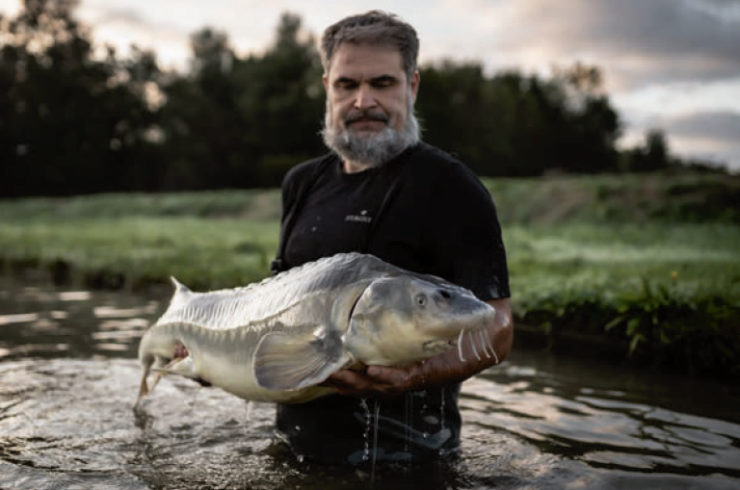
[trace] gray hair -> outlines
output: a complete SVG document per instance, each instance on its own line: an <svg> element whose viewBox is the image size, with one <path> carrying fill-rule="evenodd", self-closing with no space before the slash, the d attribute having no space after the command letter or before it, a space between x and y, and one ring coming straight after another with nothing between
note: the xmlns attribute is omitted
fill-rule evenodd
<svg viewBox="0 0 740 490"><path fill-rule="evenodd" d="M334 54L342 43L378 45L385 45L397 48L402 57L403 68L409 81L417 69L417 61L419 49L419 41L415 29L409 24L392 14L377 10L373 10L362 14L349 16L330 26L323 33L320 47L322 63L324 70L328 74L331 61Z"/></svg>
<svg viewBox="0 0 740 490"><path fill-rule="evenodd" d="M407 118L403 128L399 131L387 125L380 133L369 137L358 137L346 128L336 129L333 120L333 115L330 102L328 98L323 131L321 133L325 144L344 159L355 161L369 167L378 167L386 163L406 149L418 143L421 137L421 130L419 122L414 113L414 98L410 86L407 91Z"/></svg>

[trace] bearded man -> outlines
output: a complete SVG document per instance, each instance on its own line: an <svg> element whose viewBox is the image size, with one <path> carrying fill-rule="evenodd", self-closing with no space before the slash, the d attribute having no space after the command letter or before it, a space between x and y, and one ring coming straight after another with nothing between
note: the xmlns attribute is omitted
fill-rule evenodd
<svg viewBox="0 0 740 490"><path fill-rule="evenodd" d="M366 460L420 462L449 457L459 451L461 420L458 403L461 381L507 358L513 339L508 272L500 227L492 198L476 176L461 161L420 140L420 131L413 107L421 85L417 64L419 42L415 29L392 14L374 11L346 18L327 28L320 41L327 104L323 140L331 152L290 169L282 185L283 211L280 243L273 273L338 253L355 251L371 254L407 270L439 276L467 288L496 309L496 321L487 329L497 355L491 358L474 355L474 347L466 341L462 358L455 349L403 368L372 366L363 371L340 370L324 384L335 388L338 393L303 404L277 406L277 429L297 456L318 462L337 464L359 464Z"/></svg>

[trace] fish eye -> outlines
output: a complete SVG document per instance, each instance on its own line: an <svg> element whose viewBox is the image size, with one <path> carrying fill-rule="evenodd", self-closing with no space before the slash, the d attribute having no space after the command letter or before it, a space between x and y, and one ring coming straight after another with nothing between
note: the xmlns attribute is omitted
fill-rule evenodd
<svg viewBox="0 0 740 490"><path fill-rule="evenodd" d="M422 294L418 294L415 299L418 306L424 307L427 303L427 299L426 295Z"/></svg>

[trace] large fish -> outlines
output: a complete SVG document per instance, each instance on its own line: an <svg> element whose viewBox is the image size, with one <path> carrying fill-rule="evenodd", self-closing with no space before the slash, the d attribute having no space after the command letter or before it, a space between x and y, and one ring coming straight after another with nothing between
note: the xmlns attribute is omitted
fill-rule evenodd
<svg viewBox="0 0 740 490"><path fill-rule="evenodd" d="M404 365L429 357L460 344L463 335L469 333L474 347L478 341L482 353L490 357L496 354L484 330L494 320L495 312L490 305L477 299L470 291L434 276L412 273L389 264L371 255L349 253L340 254L303 265L246 287L202 293L193 292L172 278L176 289L168 309L140 340L139 355L143 371L138 403L150 390L146 380L152 370L158 374L177 374L211 384L246 400L300 403L331 393L331 389L317 386L337 370L368 365ZM177 351L187 353L178 359Z"/></svg>

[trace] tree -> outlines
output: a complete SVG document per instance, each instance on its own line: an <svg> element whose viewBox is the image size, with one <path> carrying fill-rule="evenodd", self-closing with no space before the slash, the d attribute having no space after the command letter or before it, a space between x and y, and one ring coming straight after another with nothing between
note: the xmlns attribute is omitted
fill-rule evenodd
<svg viewBox="0 0 740 490"><path fill-rule="evenodd" d="M167 168L163 185L168 189L204 189L231 186L236 182L230 163L235 153L240 151L239 141L243 130L243 120L236 106L239 88L234 83L232 73L235 56L226 34L210 28L205 28L191 35L191 73L184 76L174 75L162 85L166 100L163 110L163 130Z"/></svg>
<svg viewBox="0 0 740 490"><path fill-rule="evenodd" d="M289 167L321 151L321 143L318 137L323 106L320 79L320 61L311 36L302 38L300 17L284 13L278 26L275 40L262 56L252 55L242 59L234 53L225 34L205 28L192 36L193 68L189 75L174 78L163 87L168 101L164 107L165 135L168 166L166 186L174 189L185 188L254 187L277 186Z"/></svg>
<svg viewBox="0 0 740 490"><path fill-rule="evenodd" d="M645 136L645 143L641 146L628 151L626 157L626 170L632 172L651 172L668 168L672 163L669 154L668 144L664 133L658 129L650 129Z"/></svg>
<svg viewBox="0 0 740 490"><path fill-rule="evenodd" d="M257 166L262 186L275 186L280 184L282 177L289 168L299 162L322 152L324 148L318 134L321 124L324 107L323 87L321 83L321 64L313 37L302 32L300 17L286 12L281 16L274 41L261 58L252 56L236 66L235 76L243 88L238 101L238 105L246 120L245 136L253 159L250 163Z"/></svg>
<svg viewBox="0 0 740 490"><path fill-rule="evenodd" d="M430 142L457 153L476 173L483 175L536 176L552 170L571 172L601 172L617 169L616 141L621 129L619 118L602 89L602 75L598 68L578 65L566 70L556 70L556 75L551 80L510 70L487 78L479 64L457 64L449 62L422 68L421 94L417 106L425 127L425 138Z"/></svg>
<svg viewBox="0 0 740 490"><path fill-rule="evenodd" d="M191 35L191 64L185 73L160 71L154 52L133 48L129 57L122 60L110 46L101 58L87 29L73 18L76 0L27 0L16 18L0 17L0 91L8 96L0 98L0 196L55 195L128 190L166 190L277 187L286 171L298 162L325 152L319 133L325 106L321 77L322 69L314 38L304 30L299 16L285 12L278 21L274 38L264 53L238 56L225 32L206 27ZM538 176L554 170L567 172L650 171L672 165L665 136L658 130L648 133L645 145L626 152L618 164L615 146L622 124L604 89L601 69L578 63L566 68L555 68L550 78L510 71L488 75L480 64L447 61L421 67L421 94L416 105L426 141L456 154L481 176Z"/></svg>
<svg viewBox="0 0 740 490"><path fill-rule="evenodd" d="M8 103L1 105L0 145L5 167L0 192L1 196L39 195L61 195L112 190L124 190L133 187L131 164L147 165L142 159L130 159L131 155L150 143L146 139L146 125L152 123L151 113L141 95L131 91L120 75L128 70L119 65L111 50L107 59L102 61L94 59L92 42L86 29L77 23L72 14L77 2L72 0L27 0L18 16L2 23L3 50L0 80L8 86Z"/></svg>
<svg viewBox="0 0 740 490"><path fill-rule="evenodd" d="M565 147L563 152L569 157L562 162L562 170L578 173L590 173L618 170L618 153L615 146L621 132L621 124L617 113L611 104L603 86L604 75L598 67L576 63L568 68L554 68L554 81L559 84L565 97L562 103L565 109L566 119L563 124L562 143Z"/></svg>

